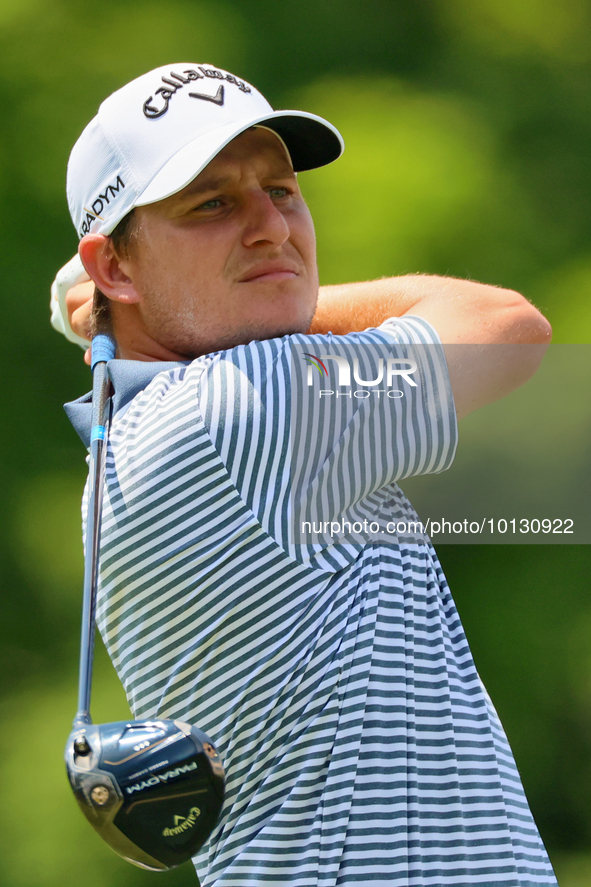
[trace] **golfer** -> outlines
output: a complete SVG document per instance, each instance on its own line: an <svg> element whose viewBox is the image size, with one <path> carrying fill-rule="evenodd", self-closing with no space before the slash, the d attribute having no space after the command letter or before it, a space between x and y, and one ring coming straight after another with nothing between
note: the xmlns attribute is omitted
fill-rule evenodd
<svg viewBox="0 0 591 887"><path fill-rule="evenodd" d="M417 276L323 288L319 292L313 224L295 173L337 160L342 140L331 124L303 111L274 111L250 83L209 64L183 63L152 70L107 98L72 150L68 171L68 199L84 267L96 287L93 329L113 329L120 358L109 365L115 390L107 462L98 615L99 626L136 718L175 718L198 724L217 742L227 773L227 796L220 823L195 861L203 887L386 885L519 887L556 884L500 722L477 672L437 556L426 536L388 535L382 528L415 514L396 482L407 475L444 471L453 460L457 439L456 419L523 384L535 372L551 330L534 306L514 292L466 281ZM359 524L351 537L325 529L300 538L292 517L309 508L315 520ZM73 293L69 301L74 332L85 337L85 298ZM375 383L381 365L393 374L382 396L357 396ZM87 434L85 398L69 410L83 437ZM457 349L461 343L541 346L503 349ZM364 521L381 528L366 535Z"/></svg>

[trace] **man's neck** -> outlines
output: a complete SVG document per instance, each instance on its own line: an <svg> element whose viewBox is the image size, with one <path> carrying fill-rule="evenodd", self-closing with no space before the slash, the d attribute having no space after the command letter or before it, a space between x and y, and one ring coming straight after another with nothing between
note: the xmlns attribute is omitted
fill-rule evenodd
<svg viewBox="0 0 591 887"><path fill-rule="evenodd" d="M119 359L140 361L144 362L183 361L190 359L185 355L175 352L158 342L143 329L138 329L138 324L133 325L117 322L119 318L113 317L114 336L117 343L117 355Z"/></svg>

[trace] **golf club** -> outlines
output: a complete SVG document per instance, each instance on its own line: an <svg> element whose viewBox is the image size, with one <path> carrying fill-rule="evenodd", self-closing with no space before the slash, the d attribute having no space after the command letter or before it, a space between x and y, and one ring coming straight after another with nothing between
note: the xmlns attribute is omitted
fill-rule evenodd
<svg viewBox="0 0 591 887"><path fill-rule="evenodd" d="M179 720L122 721L99 725L92 724L90 708L104 475L109 419L109 379L107 362L115 356L115 341L109 336L100 333L92 339L92 366L93 380L88 502L78 700L78 708L65 751L67 773L77 802L89 822L112 849L126 860L142 868L158 871L172 869L189 859L204 844L218 821L224 798L224 772L220 758L212 742L204 732Z"/></svg>

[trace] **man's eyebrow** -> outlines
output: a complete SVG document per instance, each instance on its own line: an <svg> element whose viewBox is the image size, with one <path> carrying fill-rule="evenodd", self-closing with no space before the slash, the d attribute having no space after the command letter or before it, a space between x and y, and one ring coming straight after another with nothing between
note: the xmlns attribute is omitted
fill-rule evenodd
<svg viewBox="0 0 591 887"><path fill-rule="evenodd" d="M198 177L184 189L183 196L189 197L205 193L222 190L233 181L233 177L228 175L201 179ZM295 176L295 172L289 163L280 163L273 167L264 177L269 179L280 178L285 178Z"/></svg>
<svg viewBox="0 0 591 887"><path fill-rule="evenodd" d="M286 160L278 161L276 165L273 166L268 175L269 178L277 178L295 176L296 174L290 162Z"/></svg>
<svg viewBox="0 0 591 887"><path fill-rule="evenodd" d="M220 176L218 177L212 177L203 179L197 178L184 189L184 195L189 196L219 190L221 189L231 181L231 176Z"/></svg>

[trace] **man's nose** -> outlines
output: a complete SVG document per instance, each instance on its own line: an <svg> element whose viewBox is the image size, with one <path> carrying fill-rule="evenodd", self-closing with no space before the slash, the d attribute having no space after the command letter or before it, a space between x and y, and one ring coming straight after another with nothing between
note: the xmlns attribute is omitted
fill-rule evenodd
<svg viewBox="0 0 591 887"><path fill-rule="evenodd" d="M275 204L268 193L262 189L250 192L245 203L245 223L243 237L243 243L247 246L255 246L259 244L271 244L275 246L280 246L287 241L290 235L290 230L287 221L282 213Z"/></svg>

